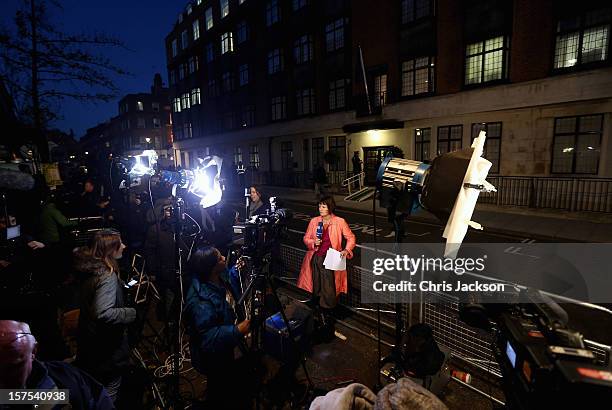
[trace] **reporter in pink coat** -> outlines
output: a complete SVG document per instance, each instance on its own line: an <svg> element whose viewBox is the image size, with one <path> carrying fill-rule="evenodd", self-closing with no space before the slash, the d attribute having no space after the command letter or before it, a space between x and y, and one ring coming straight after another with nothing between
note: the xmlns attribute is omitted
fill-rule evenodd
<svg viewBox="0 0 612 410"><path fill-rule="evenodd" d="M343 257L349 259L353 258L353 250L356 244L355 236L344 219L333 214L336 206L333 197L329 196L320 199L318 206L320 215L311 220L303 240L308 249L301 267L298 283L299 287L312 293L315 301L322 308L328 310L333 309L337 303L337 298L340 293L347 293L348 289L347 282L347 270L333 271L326 269L323 265L326 252L330 247L342 253ZM323 234L321 239L316 238L318 224L323 223ZM342 246L343 238L347 242Z"/></svg>

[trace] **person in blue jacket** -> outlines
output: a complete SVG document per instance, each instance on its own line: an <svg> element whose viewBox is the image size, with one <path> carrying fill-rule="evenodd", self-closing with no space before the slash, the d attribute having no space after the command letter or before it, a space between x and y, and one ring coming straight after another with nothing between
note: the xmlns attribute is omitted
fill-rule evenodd
<svg viewBox="0 0 612 410"><path fill-rule="evenodd" d="M185 321L190 338L191 363L197 371L207 376L207 400L212 408L245 408L249 406L245 394L237 395L235 390L236 380L245 377L245 372L238 359L245 337L249 332L250 320L237 321L239 309L235 303L240 297L238 275L239 263L228 272L225 259L215 247L202 247L193 252L188 262L192 280L187 293L185 309Z"/></svg>

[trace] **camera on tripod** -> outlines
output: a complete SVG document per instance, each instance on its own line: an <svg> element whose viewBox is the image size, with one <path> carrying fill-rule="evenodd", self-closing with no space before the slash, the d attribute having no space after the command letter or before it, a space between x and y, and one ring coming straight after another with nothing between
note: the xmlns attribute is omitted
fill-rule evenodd
<svg viewBox="0 0 612 410"><path fill-rule="evenodd" d="M242 247L242 255L256 259L261 259L269 255L273 248L279 244L287 228L287 224L292 218L292 214L290 210L283 208L276 209L275 198L270 198L271 210L265 214L255 215L249 219L242 225L234 225L234 232L243 235L244 239L244 243Z"/></svg>
<svg viewBox="0 0 612 410"><path fill-rule="evenodd" d="M567 313L549 297L536 290L528 289L517 292L525 292L531 303L514 303L508 304L488 303L484 300L476 300L461 307L460 318L469 325L488 330L493 329L495 337L493 351L500 366L503 377L503 388L509 408L527 409L536 408L567 408L572 403L581 403L585 400L600 403L607 402L612 395L612 373L610 369L609 357L603 360L595 356L592 350L588 349L582 334L569 327Z"/></svg>

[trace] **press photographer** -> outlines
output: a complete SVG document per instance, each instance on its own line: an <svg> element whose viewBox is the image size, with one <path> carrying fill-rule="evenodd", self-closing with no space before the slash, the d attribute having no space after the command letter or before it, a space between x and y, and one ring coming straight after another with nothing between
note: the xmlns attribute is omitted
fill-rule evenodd
<svg viewBox="0 0 612 410"><path fill-rule="evenodd" d="M244 342L244 338L249 332L250 320L237 321L242 315L236 303L240 295L238 272L239 264L228 271L224 258L215 247L201 247L193 252L188 262L188 269L193 278L187 293L185 309L185 322L190 338L191 363L197 371L207 376L207 401L211 408L247 408L251 397L248 388L254 384L247 381L248 367L243 360L238 359L240 347ZM247 389L239 392L235 391L237 386Z"/></svg>

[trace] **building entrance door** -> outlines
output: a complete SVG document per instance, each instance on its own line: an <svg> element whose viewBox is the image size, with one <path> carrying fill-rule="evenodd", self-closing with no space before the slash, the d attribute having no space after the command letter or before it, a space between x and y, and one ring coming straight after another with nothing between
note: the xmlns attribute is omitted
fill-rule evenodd
<svg viewBox="0 0 612 410"><path fill-rule="evenodd" d="M375 185L378 169L386 155L392 151L392 146L381 146L377 147L363 147L364 157L364 164L365 180L365 184L371 186Z"/></svg>

